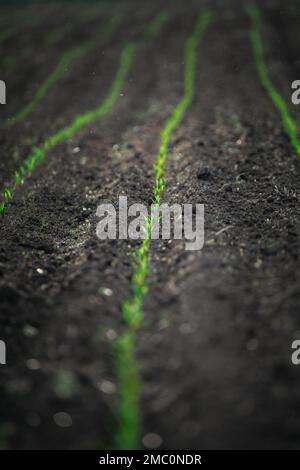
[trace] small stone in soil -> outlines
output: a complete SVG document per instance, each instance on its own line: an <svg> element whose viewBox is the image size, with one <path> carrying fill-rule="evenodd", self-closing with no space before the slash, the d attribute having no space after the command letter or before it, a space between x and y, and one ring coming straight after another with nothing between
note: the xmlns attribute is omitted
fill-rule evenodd
<svg viewBox="0 0 300 470"><path fill-rule="evenodd" d="M203 180L209 180L211 178L211 174L208 168L206 167L204 168L200 168L197 172L197 178Z"/></svg>
<svg viewBox="0 0 300 470"><path fill-rule="evenodd" d="M67 413L63 412L59 412L55 414L54 414L53 418L56 425L60 426L58 427L66 428L72 426L72 420L71 416Z"/></svg>
<svg viewBox="0 0 300 470"><path fill-rule="evenodd" d="M145 447L149 449L155 449L159 447L162 443L163 442L161 436L155 433L148 433L143 437L142 441Z"/></svg>

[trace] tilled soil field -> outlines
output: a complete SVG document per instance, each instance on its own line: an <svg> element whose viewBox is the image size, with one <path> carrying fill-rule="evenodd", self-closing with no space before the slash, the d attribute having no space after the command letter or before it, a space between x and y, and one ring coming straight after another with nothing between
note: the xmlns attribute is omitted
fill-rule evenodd
<svg viewBox="0 0 300 470"><path fill-rule="evenodd" d="M299 2L266 1L256 6L231 0L225 1L184 1L124 2L53 5L2 6L0 10L0 77L7 85L7 105L1 105L0 168L2 215L0 222L0 337L7 347L7 365L0 365L0 447L4 449L104 449L108 448L213 449L298 449L300 444L300 369L291 362L292 342L300 337L299 305L300 165L299 110L291 101L291 82L299 78ZM168 140L160 202L171 204L205 204L205 242L201 251L186 251L181 240L152 240L141 262L142 241L98 239L96 209L104 201L118 205L119 196L128 196L128 202L150 205L157 194L157 161L165 127L183 99L184 112ZM65 53L88 45L78 56L63 65L63 74L53 74ZM147 272L140 282L136 275L143 260L147 263ZM129 312L138 314L137 322L123 314L129 301ZM91 117L91 113L104 103L102 111ZM61 129L71 129L61 137Z"/></svg>

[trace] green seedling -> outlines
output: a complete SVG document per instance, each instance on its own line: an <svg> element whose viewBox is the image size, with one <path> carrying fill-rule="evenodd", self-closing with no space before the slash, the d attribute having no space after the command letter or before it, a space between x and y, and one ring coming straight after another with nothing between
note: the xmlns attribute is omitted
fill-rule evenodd
<svg viewBox="0 0 300 470"><path fill-rule="evenodd" d="M127 327L124 333L117 339L116 357L119 392L117 407L117 413L119 424L116 436L115 448L123 450L130 449L137 449L140 444L140 424L139 407L141 392L141 385L138 373L137 361L135 355L135 349L137 334L143 319L143 303L148 293L148 278L150 266L150 256L151 234L154 220L149 216L146 226L146 236L136 254L135 259L135 270L132 283L132 296L122 304L123 321ZM188 109L192 104L195 92L195 85L198 56L198 46L204 34L212 19L212 13L204 12L198 19L194 31L185 43L184 56L184 92L182 98L175 108L160 134L161 142L155 165L155 179L153 203L159 205L166 186L165 178L166 164L170 151L170 146L173 135L182 122Z"/></svg>

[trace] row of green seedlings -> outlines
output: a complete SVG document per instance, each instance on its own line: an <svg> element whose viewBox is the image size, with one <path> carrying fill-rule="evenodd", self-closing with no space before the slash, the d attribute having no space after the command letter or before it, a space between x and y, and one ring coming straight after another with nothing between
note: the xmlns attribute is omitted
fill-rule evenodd
<svg viewBox="0 0 300 470"><path fill-rule="evenodd" d="M22 21L14 20L18 24L8 27L4 27L5 23L1 25L0 36L0 44L13 37L23 35L29 28L31 29L37 25L39 25L44 18L40 16L34 16L24 17L24 12L23 14ZM51 46L55 45L73 31L74 27L74 21L70 22L66 22L60 27L58 27L43 36L42 41L46 43L46 45ZM19 59L11 56L5 56L1 58L1 66L6 70L13 71L21 59L25 61L27 57L33 53L28 47L20 50L20 55ZM84 25L92 19L95 19L99 13L99 7L96 12L94 9L89 9L85 12L81 13L79 21L80 26Z"/></svg>
<svg viewBox="0 0 300 470"><path fill-rule="evenodd" d="M93 40L88 42L84 45L70 50L64 53L55 69L40 86L35 93L31 101L13 116L7 119L5 126L9 127L23 121L31 114L35 111L38 106L57 82L64 76L67 71L70 71L70 67L74 64L76 60L80 58L93 49L98 43L98 37ZM114 16L104 25L99 35L103 41L107 41L120 25L121 21L121 16Z"/></svg>
<svg viewBox="0 0 300 470"><path fill-rule="evenodd" d="M138 362L136 356L136 346L138 333L144 316L143 304L148 292L148 280L150 265L151 232L156 219L149 217L146 222L146 236L136 254L136 266L132 283L132 296L122 304L122 317L127 328L115 342L116 374L118 382L118 400L116 408L116 414L118 421L118 427L115 439L115 448L123 450L139 448L141 440L140 407L140 401L142 390L142 381L140 377ZM174 133L180 126L188 109L193 102L196 86L196 74L198 58L198 46L212 19L211 11L205 11L199 16L194 30L185 43L184 52L184 91L183 96L167 121L160 134L161 141L155 164L155 182L153 190L154 197L152 203L159 206L165 190L166 183L165 179L166 165L170 150L171 141Z"/></svg>
<svg viewBox="0 0 300 470"><path fill-rule="evenodd" d="M292 145L297 155L300 156L300 139L298 125L291 113L285 100L272 82L265 57L265 54L263 40L263 29L261 12L256 4L252 3L247 6L246 10L250 18L251 23L250 38L254 60L260 82L280 114L284 130L289 137Z"/></svg>

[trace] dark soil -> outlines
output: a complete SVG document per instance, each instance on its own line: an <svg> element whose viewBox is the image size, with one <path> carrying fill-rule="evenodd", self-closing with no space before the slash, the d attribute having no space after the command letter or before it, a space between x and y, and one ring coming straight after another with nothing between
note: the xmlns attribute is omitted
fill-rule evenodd
<svg viewBox="0 0 300 470"><path fill-rule="evenodd" d="M153 241L151 251L150 291L145 303L145 319L139 335L137 354L143 377L142 434L154 433L162 437L161 449L300 448L300 368L291 363L291 341L300 338L299 306L300 162L286 136L278 113L258 81L248 35L249 20L240 1L206 3L216 10L215 20L200 45L195 102L174 138L167 170L167 186L163 202L205 203L205 245L201 252L185 252L182 242ZM123 25L111 38L79 61L48 95L27 121L1 133L1 187L8 183L17 165L26 157L31 147L70 122L75 116L101 103L113 78L122 44L141 35L145 25L162 7L174 13L159 37L138 52L132 70L113 113L50 152L44 162L17 192L0 226L0 338L6 342L8 364L0 369L1 400L0 447L9 449L106 448L112 445L116 428L115 403L117 392L112 341L123 328L119 306L130 294L135 243L127 241L100 242L95 234L97 205L105 200L117 203L119 195L127 195L130 202L150 203L153 189L153 167L163 124L182 95L184 41L191 32L200 5L156 1L143 8L140 1L127 4ZM5 71L2 78L8 83L8 105L1 107L1 120L14 113L55 65L61 52L96 33L99 20L92 19L80 26L81 6L61 6L49 16L56 19L31 30L25 42L42 56L40 66L34 53L27 64L18 63L16 72ZM289 104L291 81L299 79L299 13L294 3L263 2L264 36L272 79ZM67 42L46 46L37 40L67 19L77 24ZM19 37L4 44L1 54L19 56L23 44ZM104 22L112 12L94 4L95 17ZM72 426L63 427L62 411L72 418ZM291 110L298 120L300 111L291 105ZM11 22L19 10L15 6L11 11Z"/></svg>

